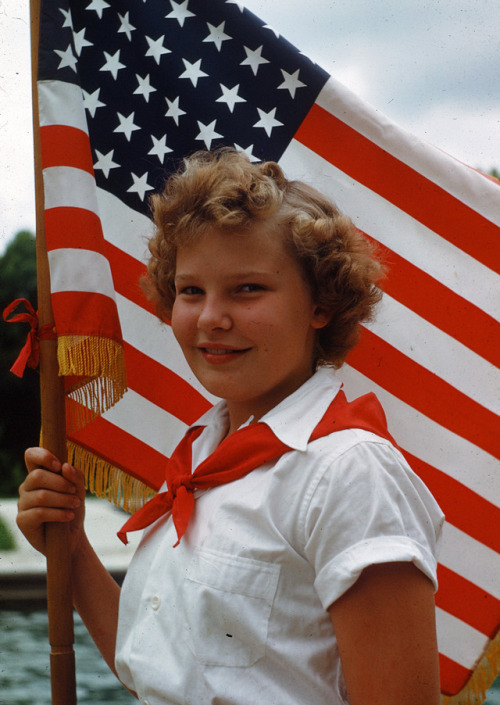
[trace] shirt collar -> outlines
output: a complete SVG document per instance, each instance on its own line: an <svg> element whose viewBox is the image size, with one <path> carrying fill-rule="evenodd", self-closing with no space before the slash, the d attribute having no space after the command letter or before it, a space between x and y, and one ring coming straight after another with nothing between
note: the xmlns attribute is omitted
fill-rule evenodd
<svg viewBox="0 0 500 705"><path fill-rule="evenodd" d="M312 432L323 416L332 401L341 387L341 383L331 368L321 368L300 387L261 418L260 422L267 424L281 442L296 450L305 451ZM193 426L210 426L215 432L215 436L223 437L223 429L227 429L228 417L226 403L222 401L211 407Z"/></svg>
<svg viewBox="0 0 500 705"><path fill-rule="evenodd" d="M331 368L320 368L317 372L295 391L262 417L261 422L266 423L282 442L294 449L302 451L306 450L310 436L341 387L341 383Z"/></svg>

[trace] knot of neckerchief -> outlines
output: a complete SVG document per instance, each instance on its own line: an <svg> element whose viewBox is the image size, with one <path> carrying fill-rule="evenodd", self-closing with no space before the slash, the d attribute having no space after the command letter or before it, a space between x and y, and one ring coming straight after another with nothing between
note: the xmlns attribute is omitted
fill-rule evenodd
<svg viewBox="0 0 500 705"><path fill-rule="evenodd" d="M34 369L38 366L39 358L39 341L53 339L57 337L53 322L39 327L38 314L29 301L23 298L20 298L15 300L4 309L3 314L3 320L9 323L24 322L29 323L30 327L26 341L17 358L10 369L16 376L22 377L27 366ZM9 318L10 314L21 304L25 304L26 312L22 313L18 313Z"/></svg>
<svg viewBox="0 0 500 705"><path fill-rule="evenodd" d="M206 489L228 483L243 477L251 471L267 462L273 461L292 449L278 438L267 424L261 422L241 428L226 438L192 473L192 443L203 431L203 426L191 427L174 451L166 466L166 476L167 490L159 493L128 519L117 535L126 545L128 532L145 528L164 515L171 512L178 539L175 546L179 543L187 528L194 509L195 498L193 493L197 489ZM358 428L372 432L393 442L388 431L384 412L375 395L371 393L348 403L343 392L339 391L309 438L309 442L338 431L350 428Z"/></svg>

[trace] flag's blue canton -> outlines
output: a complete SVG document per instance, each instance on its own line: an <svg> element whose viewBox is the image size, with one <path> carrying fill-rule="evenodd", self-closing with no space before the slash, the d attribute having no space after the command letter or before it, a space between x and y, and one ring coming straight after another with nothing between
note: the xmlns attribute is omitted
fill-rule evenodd
<svg viewBox="0 0 500 705"><path fill-rule="evenodd" d="M107 0L43 0L39 78L79 83L84 92L97 183L102 188L117 194L133 208L147 212L148 194L161 188L166 173L175 168L182 157L198 149L229 145L245 150L253 160L278 160L301 123L328 77L326 73L238 3L224 0L153 0L141 1Z"/></svg>

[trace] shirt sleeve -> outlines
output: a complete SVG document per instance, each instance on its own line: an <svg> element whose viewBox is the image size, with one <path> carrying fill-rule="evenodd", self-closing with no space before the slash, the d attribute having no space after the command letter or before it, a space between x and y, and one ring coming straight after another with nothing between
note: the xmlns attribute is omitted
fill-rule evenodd
<svg viewBox="0 0 500 705"><path fill-rule="evenodd" d="M410 468L401 453L389 443L370 434L354 431L361 439L332 462L327 463L314 487L305 499L304 518L305 554L315 571L315 587L325 610L353 585L364 569L370 565L388 562L411 561L432 581L436 590L437 551L444 517L438 505L425 485Z"/></svg>

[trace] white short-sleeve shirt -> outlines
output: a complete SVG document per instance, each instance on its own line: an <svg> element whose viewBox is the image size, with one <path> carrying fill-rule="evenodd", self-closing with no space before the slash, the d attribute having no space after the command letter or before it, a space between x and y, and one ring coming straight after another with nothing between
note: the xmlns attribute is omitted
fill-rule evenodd
<svg viewBox="0 0 500 705"><path fill-rule="evenodd" d="M436 583L436 550L444 517L434 499L397 450L388 441L368 432L355 429L340 431L307 444L308 438L341 386L333 371L322 369L262 419L292 450L273 463L266 463L239 480L197 494L194 516L178 547L172 548L177 538L170 515L159 520L147 530L131 564L122 589L116 650L116 668L123 683L138 694L142 705L256 705L346 705L347 699L334 631L327 608L352 586L367 565L393 561L411 561ZM199 420L207 426L193 446L193 468L212 452L226 432L228 421L223 401Z"/></svg>

